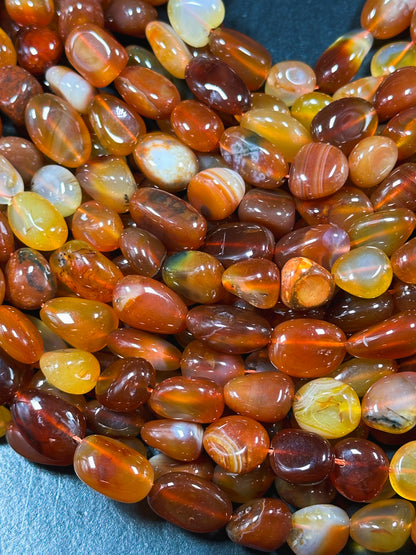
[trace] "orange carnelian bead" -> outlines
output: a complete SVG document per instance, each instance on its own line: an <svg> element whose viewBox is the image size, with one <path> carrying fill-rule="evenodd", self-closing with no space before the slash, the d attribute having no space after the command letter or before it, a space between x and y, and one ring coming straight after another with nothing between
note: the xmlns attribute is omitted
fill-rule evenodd
<svg viewBox="0 0 416 555"><path fill-rule="evenodd" d="M357 97L362 98L370 102L372 102L377 89L380 84L383 80L384 76L375 77L373 76L368 76L353 81L339 88L332 96L333 100L337 100L341 98L352 97Z"/></svg>
<svg viewBox="0 0 416 555"><path fill-rule="evenodd" d="M394 274L403 282L412 284L416 282L416 238L413 238L393 252L391 259L391 263Z"/></svg>
<svg viewBox="0 0 416 555"><path fill-rule="evenodd" d="M314 378L328 374L336 368L342 361L345 355L345 346L346 336L340 328L328 322L306 318L285 321L275 327L272 333L271 342L268 349L270 360L277 369L294 377L301 377ZM321 356L324 350L325 356Z"/></svg>
<svg viewBox="0 0 416 555"><path fill-rule="evenodd" d="M372 75L377 76L385 76L401 67L414 66L416 62L416 47L413 42L403 41L399 41L395 42L389 43L377 50L371 60L370 69Z"/></svg>
<svg viewBox="0 0 416 555"><path fill-rule="evenodd" d="M250 222L259 224L269 229L277 239L288 233L293 229L295 221L295 204L291 195L285 191L281 190L269 190L257 188L251 188L244 196L238 208L238 215L241 222Z"/></svg>
<svg viewBox="0 0 416 555"><path fill-rule="evenodd" d="M44 349L43 339L35 326L27 316L17 308L6 305L0 305L0 347L8 354L16 360L25 364L32 364L38 361L42 354Z"/></svg>
<svg viewBox="0 0 416 555"><path fill-rule="evenodd" d="M54 14L54 0L5 0L5 6L8 14L16 23L22 26L31 26L35 25L44 26L48 25L52 21Z"/></svg>
<svg viewBox="0 0 416 555"><path fill-rule="evenodd" d="M49 300L43 304L39 314L43 322L58 335L68 343L74 347L92 352L98 351L107 345L107 335L118 328L118 319L113 309L105 303L94 300L90 300L73 297L58 297Z"/></svg>
<svg viewBox="0 0 416 555"><path fill-rule="evenodd" d="M224 130L224 125L222 121L216 113L204 104L195 100L183 100L173 109L170 118L173 129L180 140L196 151L207 152L214 150L218 145L219 141Z"/></svg>
<svg viewBox="0 0 416 555"><path fill-rule="evenodd" d="M163 67L174 77L181 79L185 79L185 70L187 65L192 58L192 55L187 46L184 42L170 25L164 22L154 20L147 24L145 30L146 37L156 57Z"/></svg>
<svg viewBox="0 0 416 555"><path fill-rule="evenodd" d="M145 331L158 333L173 334L183 330L185 326L185 318L187 311L186 305L176 293L164 284L146 276L130 275L118 280L113 293L113 306L119 318L128 325Z"/></svg>
<svg viewBox="0 0 416 555"><path fill-rule="evenodd" d="M144 38L146 25L154 20L158 17L157 11L150 3L145 0L108 0L103 3L106 28L116 33L119 33L140 38Z"/></svg>
<svg viewBox="0 0 416 555"><path fill-rule="evenodd" d="M329 104L333 99L330 95L317 91L312 92L303 94L303 95L296 99L292 106L290 111L291 115L301 123L306 129L310 129L310 125L314 117L321 109Z"/></svg>
<svg viewBox="0 0 416 555"><path fill-rule="evenodd" d="M45 160L43 155L31 141L20 137L12 136L0 137L0 152L14 167L21 176L25 185L29 185L34 175L38 171L44 166Z"/></svg>
<svg viewBox="0 0 416 555"><path fill-rule="evenodd" d="M99 88L108 86L120 73L127 64L128 56L125 49L111 34L95 24L87 23L76 27L67 36L65 44L65 51L68 59L72 66L92 85Z"/></svg>
<svg viewBox="0 0 416 555"><path fill-rule="evenodd" d="M13 232L11 228L6 214L0 211L0 263L2 264L6 263L10 256L15 250L15 244Z"/></svg>
<svg viewBox="0 0 416 555"><path fill-rule="evenodd" d="M55 65L61 57L63 52L63 45L58 32L47 27L27 27L20 30L16 36L15 43L18 64L34 75L42 75L48 67Z"/></svg>
<svg viewBox="0 0 416 555"><path fill-rule="evenodd" d="M314 91L316 84L316 76L314 71L309 65L299 61L283 61L272 66L269 72L265 86L265 92L284 101L287 106L293 105L296 100L303 95Z"/></svg>
<svg viewBox="0 0 416 555"><path fill-rule="evenodd" d="M74 453L74 469L78 477L91 488L115 500L126 503L135 503L145 498L153 484L153 469L145 457L132 448L118 440L99 435L90 435L80 442Z"/></svg>
<svg viewBox="0 0 416 555"><path fill-rule="evenodd" d="M153 277L158 273L166 256L166 249L163 243L153 234L143 229L129 226L123 229L120 235L120 249L128 261L133 273L137 273L144 276Z"/></svg>
<svg viewBox="0 0 416 555"><path fill-rule="evenodd" d="M87 421L88 428L94 433L101 434L108 436L133 439L139 434L142 426L146 420L148 413L142 405L133 412L124 413L117 411L113 411L102 405L95 399L88 402L85 410L85 414Z"/></svg>
<svg viewBox="0 0 416 555"><path fill-rule="evenodd" d="M82 2L71 0L59 0L58 28L61 35L64 40L71 30L85 23L92 23L100 27L104 27L104 20L103 9L100 0L82 0Z"/></svg>
<svg viewBox="0 0 416 555"><path fill-rule="evenodd" d="M415 211L416 205L416 200L414 184L416 177L416 164L409 162L400 165L393 169L387 177L373 191L370 197L375 210L390 207L405 207Z"/></svg>
<svg viewBox="0 0 416 555"><path fill-rule="evenodd" d="M146 422L141 429L141 437L146 444L155 449L175 459L182 461L193 461L200 457L202 450L202 438L204 430L201 424L194 422L181 421L169 419L162 419Z"/></svg>
<svg viewBox="0 0 416 555"><path fill-rule="evenodd" d="M0 27L0 66L8 66L8 65L12 66L16 65L17 59L16 50L10 38L4 30Z"/></svg>
<svg viewBox="0 0 416 555"><path fill-rule="evenodd" d="M5 296L6 288L6 283L5 276L3 270L1 270L0 273L0 304L2 304L4 300Z"/></svg>
<svg viewBox="0 0 416 555"><path fill-rule="evenodd" d="M121 271L108 258L86 242L77 240L70 240L52 254L50 258L50 265L57 278L76 294L84 298L99 301L106 303L112 300L113 289L122 276Z"/></svg>
<svg viewBox="0 0 416 555"><path fill-rule="evenodd" d="M80 75L74 71L65 66L59 65L55 65L48 68L45 72L45 77L49 86L54 93L68 101L74 109L83 114L87 114L89 105L92 100L98 91Z"/></svg>
<svg viewBox="0 0 416 555"><path fill-rule="evenodd" d="M244 474L238 474L228 471L216 464L212 479L213 483L219 486L229 497L232 502L239 503L244 503L248 501L259 497L265 494L272 484L275 477L274 473L267 458L264 462L251 471Z"/></svg>
<svg viewBox="0 0 416 555"><path fill-rule="evenodd" d="M378 136L368 137L363 139L355 145L348 158L349 170L349 176L353 183L359 187L366 188L374 187L387 177L396 164L398 156L398 149L393 139L388 136Z"/></svg>
<svg viewBox="0 0 416 555"><path fill-rule="evenodd" d="M213 461L205 454L193 461L185 462L174 459L162 453L153 456L148 460L153 467L156 479L167 473L180 472L187 472L209 481L212 480L214 469Z"/></svg>
<svg viewBox="0 0 416 555"><path fill-rule="evenodd" d="M399 68L385 78L378 87L374 97L374 107L379 117L380 121L385 121L393 117L401 111L411 107L416 103L416 67L408 66L409 67Z"/></svg>
<svg viewBox="0 0 416 555"><path fill-rule="evenodd" d="M74 239L81 240L88 242L100 252L106 252L115 250L119 248L121 233L123 229L123 223L117 212L111 208L97 201L92 200L84 203L77 208L72 216L71 227Z"/></svg>
<svg viewBox="0 0 416 555"><path fill-rule="evenodd" d="M39 82L30 72L19 66L13 65L0 67L0 108L13 122L19 126L25 125L25 111L28 101L33 97L43 92Z"/></svg>
<svg viewBox="0 0 416 555"><path fill-rule="evenodd" d="M383 131L383 136L392 139L397 146L398 152L398 159L401 160L408 158L416 153L416 139L414 138L415 132L416 106L414 106L401 111L388 121Z"/></svg>
<svg viewBox="0 0 416 555"><path fill-rule="evenodd" d="M366 0L361 12L361 26L369 30L374 37L378 39L387 39L399 34L407 28L410 24L413 10L416 8L416 2L413 0L407 0L403 2L402 0Z"/></svg>

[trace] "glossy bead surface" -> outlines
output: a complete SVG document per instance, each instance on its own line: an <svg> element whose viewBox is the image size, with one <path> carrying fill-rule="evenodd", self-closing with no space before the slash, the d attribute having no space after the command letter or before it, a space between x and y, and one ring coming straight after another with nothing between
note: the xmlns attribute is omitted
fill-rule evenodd
<svg viewBox="0 0 416 555"><path fill-rule="evenodd" d="M414 87L416 82L416 67L410 66L398 69L386 77L379 86L375 94L374 101L374 107L376 110L380 121L385 121L391 118L401 111L413 106L416 102L416 95Z"/></svg>
<svg viewBox="0 0 416 555"><path fill-rule="evenodd" d="M18 193L24 191L24 186L23 179L6 157L0 154L0 171L2 175L2 181L0 189L0 204L9 204L12 197Z"/></svg>
<svg viewBox="0 0 416 555"><path fill-rule="evenodd" d="M186 462L196 460L201 455L202 449L202 438L204 430L201 424L179 420L161 419L146 422L141 429L141 437L146 444L177 460Z"/></svg>
<svg viewBox="0 0 416 555"><path fill-rule="evenodd" d="M336 491L328 476L327 478L317 484L293 484L278 477L275 478L274 484L277 492L280 498L291 505L296 508L303 508L314 504L331 503L334 499L336 495Z"/></svg>
<svg viewBox="0 0 416 555"><path fill-rule="evenodd" d="M78 181L71 171L64 167L56 164L47 164L39 168L33 176L31 181L30 190L40 195L46 199L65 217L72 215L82 201L82 191Z"/></svg>
<svg viewBox="0 0 416 555"><path fill-rule="evenodd" d="M78 207L75 211L72 217L71 224L72 233L75 240L81 240L89 243L100 252L107 252L116 250L119 246L121 233L123 229L123 223L117 212L111 208L97 201L87 201Z"/></svg>
<svg viewBox="0 0 416 555"><path fill-rule="evenodd" d="M416 441L410 441L399 447L392 457L390 465L390 478L391 484L395 492L402 497L415 502L415 486L416 470L415 459Z"/></svg>
<svg viewBox="0 0 416 555"><path fill-rule="evenodd" d="M416 239L411 239L396 250L394 252L391 257L392 268L395 275L403 282L412 284L416 282L415 272L416 252Z"/></svg>
<svg viewBox="0 0 416 555"><path fill-rule="evenodd" d="M148 22L145 28L146 37L155 55L164 68L173 76L179 79L184 79L186 67L192 57L191 53L184 42L170 25L162 21L158 21L153 18L154 20Z"/></svg>
<svg viewBox="0 0 416 555"><path fill-rule="evenodd" d="M17 60L16 51L12 41L6 32L0 27L0 66L15 66Z"/></svg>
<svg viewBox="0 0 416 555"><path fill-rule="evenodd" d="M42 337L34 325L25 314L18 309L14 307L6 305L0 305L0 347L9 355L18 361L27 364L32 364L38 361L42 353L44 347Z"/></svg>
<svg viewBox="0 0 416 555"><path fill-rule="evenodd" d="M208 152L216 148L224 130L224 124L217 114L206 105L195 100L183 100L174 108L171 114L170 119L173 129L180 140L192 149L203 152Z"/></svg>
<svg viewBox="0 0 416 555"><path fill-rule="evenodd" d="M33 2L25 0L18 2L14 0L5 0L5 6L8 14L17 24L24 26L30 26L37 25L46 26L51 22L54 14L54 4L53 0L37 0Z"/></svg>
<svg viewBox="0 0 416 555"><path fill-rule="evenodd" d="M355 80L341 87L335 91L332 97L335 100L348 97L358 97L371 102L373 100L376 90L384 78L384 76L377 77L371 76L367 76Z"/></svg>
<svg viewBox="0 0 416 555"><path fill-rule="evenodd" d="M40 76L44 74L48 67L55 65L61 58L63 51L63 44L58 32L52 28L31 26L19 30L16 37L15 42L18 64L25 69L36 76Z"/></svg>
<svg viewBox="0 0 416 555"><path fill-rule="evenodd" d="M264 462L248 473L243 474L233 473L228 471L216 464L212 479L213 483L219 486L229 497L232 502L237 503L244 503L264 495L269 489L273 482L275 476L270 466L267 457Z"/></svg>
<svg viewBox="0 0 416 555"><path fill-rule="evenodd" d="M153 277L156 275L161 267L166 255L166 249L162 242L153 234L143 229L136 227L125 227L120 234L120 248L124 256L125 256L134 272L144 276Z"/></svg>
<svg viewBox="0 0 416 555"><path fill-rule="evenodd" d="M407 0L403 3L398 0L389 0L385 1L375 0L366 0L361 12L361 26L369 30L376 39L385 39L390 38L404 31L410 24L412 12L416 6L414 0Z"/></svg>
<svg viewBox="0 0 416 555"><path fill-rule="evenodd" d="M414 194L413 184L416 177L416 164L409 162L400 165L393 169L390 173L373 191L370 198L376 210L389 207L405 207L414 210L416 206L416 198Z"/></svg>
<svg viewBox="0 0 416 555"><path fill-rule="evenodd" d="M416 107L413 106L401 111L388 121L384 130L383 131L383 135L393 140L397 146L398 150L398 159L403 160L411 157L416 151L416 143L413 132L414 130L414 122L416 111Z"/></svg>
<svg viewBox="0 0 416 555"><path fill-rule="evenodd" d="M379 360L359 358L352 358L341 364L330 376L351 386L360 398L364 396L370 387L383 377L396 373L398 369L397 363L393 360Z"/></svg>
<svg viewBox="0 0 416 555"><path fill-rule="evenodd" d="M377 135L365 138L355 146L348 157L349 173L350 178L357 186L365 188L374 187L386 178L397 162L398 154L398 149L392 138Z"/></svg>
<svg viewBox="0 0 416 555"><path fill-rule="evenodd" d="M306 63L299 61L282 61L272 66L267 76L265 87L265 92L284 101L287 106L293 105L296 100L303 95L312 92L316 86L316 76L314 70Z"/></svg>
<svg viewBox="0 0 416 555"><path fill-rule="evenodd" d="M100 27L104 27L104 20L103 9L100 0L84 0L81 2L73 2L73 0L60 0L59 5L60 11L58 21L58 29L64 40L67 37L71 30L85 23L92 23Z"/></svg>
<svg viewBox="0 0 416 555"><path fill-rule="evenodd" d="M42 88L39 82L30 72L25 69L15 65L5 66L0 67L0 83L1 87L0 98L0 107L3 112L10 117L15 124L22 126L25 124L25 110L28 103L31 98L43 92Z"/></svg>
<svg viewBox="0 0 416 555"><path fill-rule="evenodd" d="M45 70L45 77L49 86L54 93L64 98L74 109L83 114L87 113L89 104L97 92L95 88L77 73L64 66L55 65Z"/></svg>
<svg viewBox="0 0 416 555"><path fill-rule="evenodd" d="M25 185L27 186L35 174L45 163L44 156L31 141L20 137L10 136L5 136L0 138L0 152L12 165L22 178Z"/></svg>
<svg viewBox="0 0 416 555"><path fill-rule="evenodd" d="M104 12L105 23L107 28L116 33L120 33L131 36L140 38L144 38L146 25L157 19L158 15L157 11L151 4L144 0L123 0L122 2L109 0L111 1L105 3Z"/></svg>
<svg viewBox="0 0 416 555"><path fill-rule="evenodd" d="M94 433L116 438L135 438L140 432L140 430L146 420L146 410L142 407L132 412L125 413L117 411L112 411L94 399L88 402L85 411L88 429Z"/></svg>
<svg viewBox="0 0 416 555"><path fill-rule="evenodd" d="M173 472L188 472L198 476L206 480L211 480L214 472L214 465L207 455L203 455L194 461L185 462L177 460L160 453L149 458L149 461L153 468L155 477L156 479L165 474Z"/></svg>
<svg viewBox="0 0 416 555"><path fill-rule="evenodd" d="M201 0L195 2L188 0L170 0L168 3L168 17L171 24L182 39L188 44L194 47L200 47L205 46L208 42L211 29L214 29L222 24L225 14L225 8L222 0L215 0L208 2Z"/></svg>
<svg viewBox="0 0 416 555"><path fill-rule="evenodd" d="M310 125L314 117L321 109L333 101L331 96L317 91L306 93L296 99L292 106L290 111L291 115L301 123L306 129L310 129Z"/></svg>
<svg viewBox="0 0 416 555"><path fill-rule="evenodd" d="M370 67L371 74L374 76L384 76L389 74L402 67L410 66L414 66L416 61L416 48L413 42L403 41L395 41L387 44L378 49L373 56L371 60Z"/></svg>

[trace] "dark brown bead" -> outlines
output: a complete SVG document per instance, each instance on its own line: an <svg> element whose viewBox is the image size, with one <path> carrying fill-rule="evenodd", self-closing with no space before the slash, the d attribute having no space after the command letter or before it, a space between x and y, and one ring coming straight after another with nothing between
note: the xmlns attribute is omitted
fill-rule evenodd
<svg viewBox="0 0 416 555"><path fill-rule="evenodd" d="M34 76L30 72L23 68L18 66L5 66L0 68L0 108L16 125L23 126L25 123L25 109L28 102L34 95L42 93L42 88L40 84Z"/></svg>
<svg viewBox="0 0 416 555"><path fill-rule="evenodd" d="M14 166L21 176L26 186L29 185L35 173L46 163L43 155L33 143L25 138L13 136L0 137L0 153Z"/></svg>
<svg viewBox="0 0 416 555"><path fill-rule="evenodd" d="M0 405L12 403L13 396L26 385L31 376L30 366L19 362L15 360L1 350L0 355Z"/></svg>
<svg viewBox="0 0 416 555"><path fill-rule="evenodd" d="M124 413L113 411L102 405L97 400L92 400L87 403L85 414L87 420L88 428L93 432L102 435L116 437L134 437L138 435L142 426L147 418L147 412L142 406L134 412Z"/></svg>
<svg viewBox="0 0 416 555"><path fill-rule="evenodd" d="M104 5L104 15L106 27L114 32L140 38L144 38L146 25L150 22L157 19L158 15L156 10L151 4L144 0L112 0Z"/></svg>
<svg viewBox="0 0 416 555"><path fill-rule="evenodd" d="M385 78L379 86L375 94L374 101L374 107L376 110L380 121L385 121L393 117L399 112L408 108L416 104L416 67L408 66L396 70Z"/></svg>

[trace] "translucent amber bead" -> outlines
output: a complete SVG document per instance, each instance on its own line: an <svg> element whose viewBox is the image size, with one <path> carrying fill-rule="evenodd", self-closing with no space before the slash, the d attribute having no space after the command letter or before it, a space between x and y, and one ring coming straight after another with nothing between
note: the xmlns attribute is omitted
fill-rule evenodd
<svg viewBox="0 0 416 555"><path fill-rule="evenodd" d="M390 38L404 31L410 24L412 12L416 5L413 0L408 0L403 3L399 0L389 0L385 1L377 0L366 0L361 12L361 26L369 30L374 37L378 39L385 39Z"/></svg>
<svg viewBox="0 0 416 555"><path fill-rule="evenodd" d="M370 68L372 76L383 76L393 72L400 67L412 66L416 66L416 48L413 42L401 41L397 41L385 45L375 52L371 60Z"/></svg>
<svg viewBox="0 0 416 555"><path fill-rule="evenodd" d="M49 86L54 93L64 98L74 109L83 114L87 113L89 104L97 92L95 88L87 81L77 73L64 66L55 65L45 70L45 77Z"/></svg>
<svg viewBox="0 0 416 555"><path fill-rule="evenodd" d="M43 166L36 171L31 181L30 189L46 199L65 217L71 216L82 202L82 191L78 181L71 171L61 165L49 164Z"/></svg>
<svg viewBox="0 0 416 555"><path fill-rule="evenodd" d="M25 0L21 1L13 0L5 0L5 6L8 14L15 22L22 26L30 26L37 25L46 26L51 22L54 15L54 4L53 0L37 0L33 1Z"/></svg>
<svg viewBox="0 0 416 555"><path fill-rule="evenodd" d="M360 398L364 396L370 387L383 377L396 373L399 367L394 360L378 360L353 357L339 366L330 376L338 380L351 386Z"/></svg>
<svg viewBox="0 0 416 555"><path fill-rule="evenodd" d="M121 271L104 255L85 242L76 240L70 240L52 254L50 258L50 265L57 278L76 294L84 298L99 301L106 303L111 301L114 287L122 275Z"/></svg>
<svg viewBox="0 0 416 555"><path fill-rule="evenodd" d="M171 114L170 119L173 129L180 140L192 149L203 152L210 152L216 148L224 130L224 125L222 121L216 113L204 104L195 100L183 100L174 108Z"/></svg>
<svg viewBox="0 0 416 555"><path fill-rule="evenodd" d="M89 243L100 252L107 252L116 250L119 246L120 242L121 233L123 229L123 223L117 212L111 208L97 201L87 201L78 207L73 214L71 222L71 228L74 239L84 241Z"/></svg>
<svg viewBox="0 0 416 555"><path fill-rule="evenodd" d="M310 381L301 387L296 393L292 409L295 419L302 429L315 432L325 438L331 439L343 437L352 432L359 425L361 417L361 407L359 399L353 388L332 378L322 377Z"/></svg>
<svg viewBox="0 0 416 555"><path fill-rule="evenodd" d="M68 233L67 225L61 213L46 199L35 192L23 191L13 196L8 207L7 215L10 226L17 238L28 247L43 251L48 251L59 248L65 243Z"/></svg>
<svg viewBox="0 0 416 555"><path fill-rule="evenodd" d="M208 533L221 529L230 520L232 513L232 505L227 495L217 486L209 481L186 472L171 472L158 478L148 496L148 502L151 509L162 518L180 527L193 532Z"/></svg>
<svg viewBox="0 0 416 555"><path fill-rule="evenodd" d="M9 409L4 406L0 406L0 437L4 437L6 433L6 431L8 427L12 422L12 417Z"/></svg>
<svg viewBox="0 0 416 555"><path fill-rule="evenodd" d="M399 68L385 78L378 87L374 97L374 107L377 112L380 121L385 121L391 118L401 111L410 107L416 103L416 91L414 88L416 84L416 67L408 66L409 67Z"/></svg>
<svg viewBox="0 0 416 555"><path fill-rule="evenodd" d="M367 549L378 552L391 553L403 547L410 535L412 522L415 516L415 510L413 506L410 502L403 499L390 499L371 503L359 509L352 515L350 523L350 534L352 539L365 549Z"/></svg>
<svg viewBox="0 0 416 555"><path fill-rule="evenodd" d="M414 501L416 500L415 488L416 482L416 466L415 461L416 445L416 441L410 441L399 447L392 457L390 465L390 478L391 484L395 492L402 497Z"/></svg>
<svg viewBox="0 0 416 555"><path fill-rule="evenodd" d="M113 411L102 405L95 399L89 401L84 412L87 420L88 429L94 433L117 438L135 438L140 432L141 428L146 421L147 411L141 406L134 411L126 413L117 411Z"/></svg>
<svg viewBox="0 0 416 555"><path fill-rule="evenodd" d="M12 66L16 65L17 59L16 51L12 41L6 32L0 27L0 66Z"/></svg>
<svg viewBox="0 0 416 555"><path fill-rule="evenodd" d="M401 160L409 158L416 153L416 141L414 138L414 122L416 115L416 107L413 106L402 111L397 114L387 122L386 126L383 130L383 136L387 137L394 141L397 146L398 152L398 159Z"/></svg>
<svg viewBox="0 0 416 555"><path fill-rule="evenodd" d="M82 2L75 2L72 0L60 0L59 5L58 28L61 35L64 39L68 36L69 32L76 27L85 23L92 23L100 27L104 27L104 20L103 9L100 0L82 0Z"/></svg>
<svg viewBox="0 0 416 555"><path fill-rule="evenodd" d="M185 70L187 65L192 58L192 55L187 46L171 26L164 22L154 20L147 24L145 29L146 37L155 55L164 68L174 77L181 79L185 79Z"/></svg>
<svg viewBox="0 0 416 555"><path fill-rule="evenodd" d="M346 291L356 296L364 298L375 298L384 293L389 288L393 275L391 264L387 255L381 250L374 246L363 246L354 249L340 256L335 262L332 267L331 272L334 277L336 285Z"/></svg>
<svg viewBox="0 0 416 555"><path fill-rule="evenodd" d="M153 234L143 229L136 227L125 227L120 234L120 248L124 256L125 256L134 272L144 276L153 277L157 274L161 267L166 255L166 249L162 242Z"/></svg>
<svg viewBox="0 0 416 555"><path fill-rule="evenodd" d="M224 268L218 260L213 256L207 253L193 250L194 251L182 251L174 254L167 258L162 267L162 277L165 284L178 294L194 303L211 303L220 299L223 293L221 283L221 279Z"/></svg>
<svg viewBox="0 0 416 555"><path fill-rule="evenodd" d="M135 503L146 497L153 484L153 469L145 457L130 447L117 440L98 435L90 435L80 442L74 454L74 469L78 477L91 488L115 500L126 503Z"/></svg>
<svg viewBox="0 0 416 555"><path fill-rule="evenodd" d="M0 108L14 123L20 126L25 125L25 111L27 104L31 98L43 92L42 88L39 82L30 72L19 66L14 65L10 66L0 66Z"/></svg>
<svg viewBox="0 0 416 555"><path fill-rule="evenodd" d="M59 389L68 393L79 394L83 394L92 390L95 386L98 380L100 372L100 366L98 361L95 356L88 352L81 349L73 349L69 348L46 352L40 357L39 364L40 368L47 379L50 383Z"/></svg>
<svg viewBox="0 0 416 555"><path fill-rule="evenodd" d="M229 497L232 502L239 503L245 503L256 498L263 496L269 489L273 482L275 476L270 466L267 457L264 462L248 473L243 474L233 473L228 471L216 464L212 479L213 483L219 486Z"/></svg>
<svg viewBox="0 0 416 555"><path fill-rule="evenodd" d="M104 15L106 27L115 33L119 33L140 38L144 38L146 25L157 19L158 13L154 7L150 3L145 0L122 0L122 2L114 0L108 0L104 6Z"/></svg>
<svg viewBox="0 0 416 555"><path fill-rule="evenodd" d="M294 507L299 508L303 508L311 505L332 503L336 495L336 491L328 475L328 477L317 484L294 484L278 477L275 478L274 484L279 497Z"/></svg>
<svg viewBox="0 0 416 555"><path fill-rule="evenodd" d="M414 193L414 183L416 179L416 164L409 162L400 165L395 168L391 172L373 191L370 198L376 210L389 207L404 207L414 211L416 207L416 197Z"/></svg>
<svg viewBox="0 0 416 555"><path fill-rule="evenodd" d="M274 112L270 110L262 108L258 108L247 111L242 117L240 123L241 126L254 132L271 142L281 151L282 155L286 161L291 163L302 146L308 143L312 140L309 132L298 120L291 116L280 112Z"/></svg>
<svg viewBox="0 0 416 555"><path fill-rule="evenodd" d="M72 66L92 85L99 88L108 86L121 72L127 63L128 57L126 50L111 34L100 27L92 23L85 23L72 29L66 38L65 45L65 52L68 59Z"/></svg>
<svg viewBox="0 0 416 555"><path fill-rule="evenodd" d="M248 501L238 508L226 528L227 535L234 543L249 548L267 552L275 550L281 547L286 540L292 526L291 514L288 506L280 500L271 498L262 498Z"/></svg>
<svg viewBox="0 0 416 555"><path fill-rule="evenodd" d="M316 504L295 511L292 515L292 527L287 538L287 542L289 546L296 555L308 555L312 553L322 555L336 555L341 552L347 543L349 536L349 518L347 513L341 508L337 506L329 504Z"/></svg>
<svg viewBox="0 0 416 555"><path fill-rule="evenodd" d="M210 424L205 430L203 438L203 444L206 451L211 458L221 467L230 472L242 474L252 471L266 459L269 446L269 437L264 427L254 419L247 417L236 415L232 415L223 417Z"/></svg>
<svg viewBox="0 0 416 555"><path fill-rule="evenodd" d="M266 93L262 92L251 92L251 109L265 109L282 113L288 115L290 114L290 110L282 100L276 97ZM234 117L238 122L242 118L238 115Z"/></svg>
<svg viewBox="0 0 416 555"><path fill-rule="evenodd" d="M169 0L168 5L168 16L171 24L180 37L188 44L194 47L202 47L208 44L210 31L222 24L225 14L225 8L222 0L213 0L208 2L205 0L192 1L188 0Z"/></svg>
<svg viewBox="0 0 416 555"><path fill-rule="evenodd" d="M0 152L14 167L20 175L25 185L27 186L37 171L46 163L43 155L31 141L20 137L10 136L5 136L0 138Z"/></svg>
<svg viewBox="0 0 416 555"><path fill-rule="evenodd" d="M357 31L355 30L341 36L325 50L316 63L314 68L316 75L316 79L319 89L325 93L333 93L342 86L349 82L355 75L359 69L365 57L371 48L373 43L373 37L370 32L363 30Z"/></svg>
<svg viewBox="0 0 416 555"><path fill-rule="evenodd" d="M185 462L174 459L162 453L160 453L149 458L149 461L153 468L155 477L156 479L165 474L176 472L188 472L209 481L213 478L214 467L213 463L207 455L203 455L194 461Z"/></svg>
<svg viewBox="0 0 416 555"><path fill-rule="evenodd" d="M299 61L282 61L272 66L267 76L265 87L265 93L279 98L284 101L287 106L292 106L297 99L303 95L311 92L315 89L316 83L316 76L314 70L306 63Z"/></svg>
<svg viewBox="0 0 416 555"><path fill-rule="evenodd" d="M93 101L89 103L87 112L89 121L101 144L111 153L120 156L124 156L131 154L139 136L146 132L146 126L141 116L120 99L112 95L105 93L94 95Z"/></svg>
<svg viewBox="0 0 416 555"><path fill-rule="evenodd" d="M204 430L201 424L178 420L163 419L159 420L153 420L145 423L141 429L141 437L146 444L159 451L177 460L186 462L195 460L200 457L202 450L202 438Z"/></svg>
<svg viewBox="0 0 416 555"><path fill-rule="evenodd" d="M140 65L139 66L154 70L168 78L170 73L161 65L159 61L151 50L136 44L126 46L126 50L128 54L128 66Z"/></svg>
<svg viewBox="0 0 416 555"><path fill-rule="evenodd" d="M0 171L2 175L2 181L0 187L0 204L9 204L12 197L18 193L22 192L24 189L24 185L23 180L12 164L8 161L6 157L0 154Z"/></svg>
<svg viewBox="0 0 416 555"><path fill-rule="evenodd" d="M371 76L366 76L353 81L341 87L335 91L332 97L335 100L348 97L358 97L368 101L372 102L376 91L378 87L383 80L384 76L377 77Z"/></svg>
<svg viewBox="0 0 416 555"><path fill-rule="evenodd" d="M377 136L369 137L363 139L355 145L348 158L349 170L349 177L358 187L367 188L373 187L377 185L387 177L396 164L398 156L398 149L393 139L388 136Z"/></svg>
<svg viewBox="0 0 416 555"><path fill-rule="evenodd" d="M60 390L54 386L49 383L41 371L39 369L33 376L29 384L29 388L31 389L35 388L36 390L51 394L64 400L76 407L82 412L84 412L87 406L87 403L83 395L76 395L67 393ZM65 349L65 344L62 340L62 343ZM39 319L34 319L38 321L42 323ZM46 341L45 343L45 350L46 348Z"/></svg>
<svg viewBox="0 0 416 555"><path fill-rule="evenodd" d="M291 115L301 123L306 129L310 130L310 125L314 117L321 109L333 101L331 96L318 91L311 92L306 93L297 98L291 107Z"/></svg>
<svg viewBox="0 0 416 555"><path fill-rule="evenodd" d="M60 60L63 52L63 45L60 37L57 31L48 27L40 27L32 26L20 29L16 36L15 42L18 64L35 76L41 76L49 66L54 65Z"/></svg>
<svg viewBox="0 0 416 555"><path fill-rule="evenodd" d="M246 84L248 89L254 91L260 88L266 79L271 67L272 61L271 55L267 49L259 43L253 39L236 30L221 26L216 29L212 30L209 36L209 49L212 54L226 63L236 71Z"/></svg>
<svg viewBox="0 0 416 555"><path fill-rule="evenodd" d="M403 282L412 284L416 282L416 239L413 238L396 250L394 252L391 257L391 261L393 272Z"/></svg>

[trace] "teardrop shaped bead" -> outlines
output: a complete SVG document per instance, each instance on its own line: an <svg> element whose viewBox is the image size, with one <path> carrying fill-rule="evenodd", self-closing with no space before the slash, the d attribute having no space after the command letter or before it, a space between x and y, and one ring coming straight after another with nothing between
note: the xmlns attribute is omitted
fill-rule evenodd
<svg viewBox="0 0 416 555"><path fill-rule="evenodd" d="M212 0L209 2L202 0L193 1L187 0L170 0L168 3L168 17L171 25L182 39L191 46L196 47L202 47L208 44L211 29L214 29L222 24L225 14L225 8L222 0Z"/></svg>
<svg viewBox="0 0 416 555"><path fill-rule="evenodd" d="M146 26L145 33L152 50L163 67L174 77L181 79L185 79L185 70L187 65L192 58L192 55L187 46L182 39L170 25L161 21L154 20L149 22Z"/></svg>
<svg viewBox="0 0 416 555"><path fill-rule="evenodd" d="M202 438L204 430L201 424L193 422L165 419L159 419L146 422L141 429L141 437L146 444L179 461L194 461L200 457L202 450Z"/></svg>

